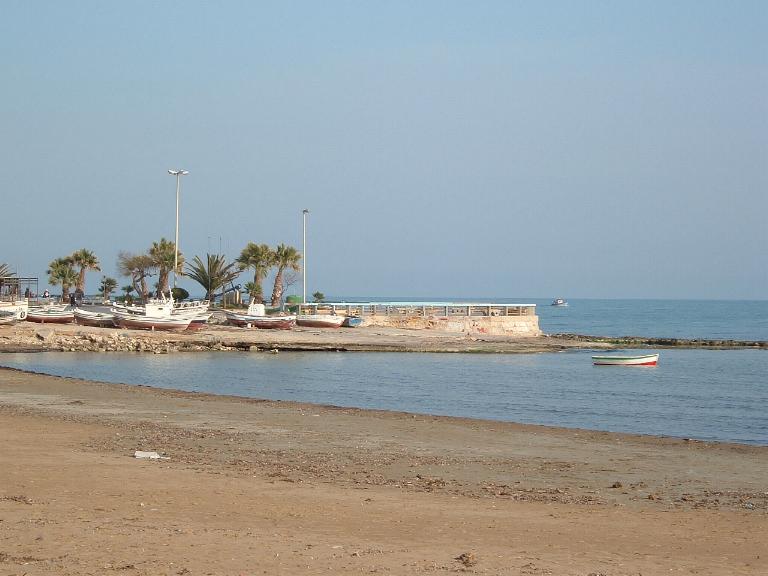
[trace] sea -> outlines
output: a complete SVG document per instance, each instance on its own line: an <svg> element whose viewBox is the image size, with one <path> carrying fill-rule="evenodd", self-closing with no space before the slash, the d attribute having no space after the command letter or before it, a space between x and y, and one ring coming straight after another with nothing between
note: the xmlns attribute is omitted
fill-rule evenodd
<svg viewBox="0 0 768 576"><path fill-rule="evenodd" d="M768 446L768 350L749 348L720 350L686 349L661 349L657 367L627 367L593 366L590 350L532 354L446 354L305 352L266 354L229 352L152 355L132 353L97 354L81 353L12 353L0 355L0 365L38 372L101 381L238 396L505 421ZM768 301L578 300L571 300L568 307L555 307L536 299L492 300L498 303L536 303L544 333L573 333L589 335L768 341ZM648 353L651 349L621 351Z"/></svg>

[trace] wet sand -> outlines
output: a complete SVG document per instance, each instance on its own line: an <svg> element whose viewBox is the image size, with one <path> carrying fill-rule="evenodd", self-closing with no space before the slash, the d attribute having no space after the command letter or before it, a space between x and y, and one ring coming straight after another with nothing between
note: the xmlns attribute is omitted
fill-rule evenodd
<svg viewBox="0 0 768 576"><path fill-rule="evenodd" d="M81 381L2 369L0 375L0 574L127 574L419 574L423 573L612 575L695 574L768 574L768 448L522 425L506 423L215 396ZM134 450L159 451L169 459L152 461L134 459Z"/></svg>

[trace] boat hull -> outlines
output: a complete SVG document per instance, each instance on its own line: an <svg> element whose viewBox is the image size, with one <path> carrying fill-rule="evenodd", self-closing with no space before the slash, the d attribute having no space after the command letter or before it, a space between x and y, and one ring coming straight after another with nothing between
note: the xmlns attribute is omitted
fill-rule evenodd
<svg viewBox="0 0 768 576"><path fill-rule="evenodd" d="M298 315L296 321L297 325L306 327L323 328L340 328L345 319L345 316L323 315L317 314L319 315Z"/></svg>
<svg viewBox="0 0 768 576"><path fill-rule="evenodd" d="M38 323L59 324L70 324L74 322L74 315L72 311L58 312L60 311L52 312L33 312L31 311L27 313L26 320L32 322Z"/></svg>
<svg viewBox="0 0 768 576"><path fill-rule="evenodd" d="M177 331L182 331L187 329L191 321L189 318L155 318L137 315L129 315L115 314L115 323L118 327L126 329L156 330Z"/></svg>
<svg viewBox="0 0 768 576"><path fill-rule="evenodd" d="M16 320L25 320L28 312L29 306L27 300L14 300L9 301L5 300L0 300L0 312L9 312L13 314Z"/></svg>
<svg viewBox="0 0 768 576"><path fill-rule="evenodd" d="M226 315L229 323L236 326L245 327L251 326L260 329L291 329L296 323L296 316L257 316L245 314L240 314L228 312Z"/></svg>
<svg viewBox="0 0 768 576"><path fill-rule="evenodd" d="M353 328L358 327L362 324L362 318L353 316L349 316L344 319L342 326L347 327Z"/></svg>
<svg viewBox="0 0 768 576"><path fill-rule="evenodd" d="M656 366L658 362L659 354L652 354L650 355L628 356L592 356L593 364L595 365L610 366Z"/></svg>
<svg viewBox="0 0 768 576"><path fill-rule="evenodd" d="M113 314L105 313L92 312L79 309L74 310L74 320L79 325L94 327L113 327L115 326Z"/></svg>

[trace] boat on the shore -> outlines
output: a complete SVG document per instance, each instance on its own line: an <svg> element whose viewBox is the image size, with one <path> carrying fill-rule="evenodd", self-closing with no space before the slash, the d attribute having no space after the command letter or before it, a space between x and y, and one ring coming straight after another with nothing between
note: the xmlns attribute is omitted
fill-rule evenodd
<svg viewBox="0 0 768 576"><path fill-rule="evenodd" d="M73 312L75 322L79 325L95 327L115 327L114 314L110 312L99 312L76 307Z"/></svg>
<svg viewBox="0 0 768 576"><path fill-rule="evenodd" d="M301 314L296 316L296 324L300 326L319 328L340 328L346 317L342 315L320 314Z"/></svg>
<svg viewBox="0 0 768 576"><path fill-rule="evenodd" d="M243 327L252 327L260 329L291 329L296 323L296 315L267 315L265 306L261 303L251 302L246 312L242 313L231 311L226 311L225 314L228 322L233 325Z"/></svg>
<svg viewBox="0 0 768 576"><path fill-rule="evenodd" d="M164 317L159 317L134 314L117 311L114 313L115 323L118 327L126 329L163 330L179 331L186 330L189 326L191 322L191 318L187 317L176 317L172 316Z"/></svg>
<svg viewBox="0 0 768 576"><path fill-rule="evenodd" d="M213 315L213 313L206 311L202 311L200 312L193 312L190 316L190 323L186 330L194 331L203 329ZM178 317L183 316L183 314L174 312L171 316Z"/></svg>
<svg viewBox="0 0 768 576"><path fill-rule="evenodd" d="M296 315L278 316L257 316L245 314L240 314L228 311L226 313L227 321L233 325L243 327L252 327L262 329L291 329L296 323Z"/></svg>
<svg viewBox="0 0 768 576"><path fill-rule="evenodd" d="M612 355L598 355L592 356L593 364L595 365L626 366L656 366L658 362L659 354L655 353L656 354L626 356Z"/></svg>
<svg viewBox="0 0 768 576"><path fill-rule="evenodd" d="M188 328L193 318L199 311L194 311L183 314L173 314L174 307L172 298L148 301L144 306L138 307L115 306L111 309L115 324L119 327L129 329L164 330L180 331Z"/></svg>
<svg viewBox="0 0 768 576"><path fill-rule="evenodd" d="M358 327L362 324L363 319L358 316L346 316L342 324L343 327L349 327L353 328Z"/></svg>
<svg viewBox="0 0 768 576"><path fill-rule="evenodd" d="M551 306L562 307L566 307L568 306L568 302L564 299L560 298L556 298L551 304Z"/></svg>
<svg viewBox="0 0 768 576"><path fill-rule="evenodd" d="M48 306L30 308L27 313L26 320L31 322L42 323L69 324L74 322L74 316L73 309L67 304L53 304Z"/></svg>
<svg viewBox="0 0 768 576"><path fill-rule="evenodd" d="M16 320L22 320L26 319L29 307L28 300L26 299L18 299L11 296L9 299L0 299L0 312L11 312Z"/></svg>

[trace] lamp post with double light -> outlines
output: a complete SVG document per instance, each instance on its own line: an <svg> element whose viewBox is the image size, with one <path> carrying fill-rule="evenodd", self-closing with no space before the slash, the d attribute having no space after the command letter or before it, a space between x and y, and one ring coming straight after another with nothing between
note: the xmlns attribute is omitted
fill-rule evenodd
<svg viewBox="0 0 768 576"><path fill-rule="evenodd" d="M179 229L179 209L180 187L180 177L188 174L188 171L181 169L177 170L169 169L168 174L176 177L176 216L175 239L174 271L173 288L176 288L177 279L178 259Z"/></svg>
<svg viewBox="0 0 768 576"><path fill-rule="evenodd" d="M307 303L306 280L307 256L306 247L306 226L307 216L309 213L309 209L305 209L302 211L303 221L303 245L302 252L303 264L302 268L303 290L303 303L306 304Z"/></svg>

